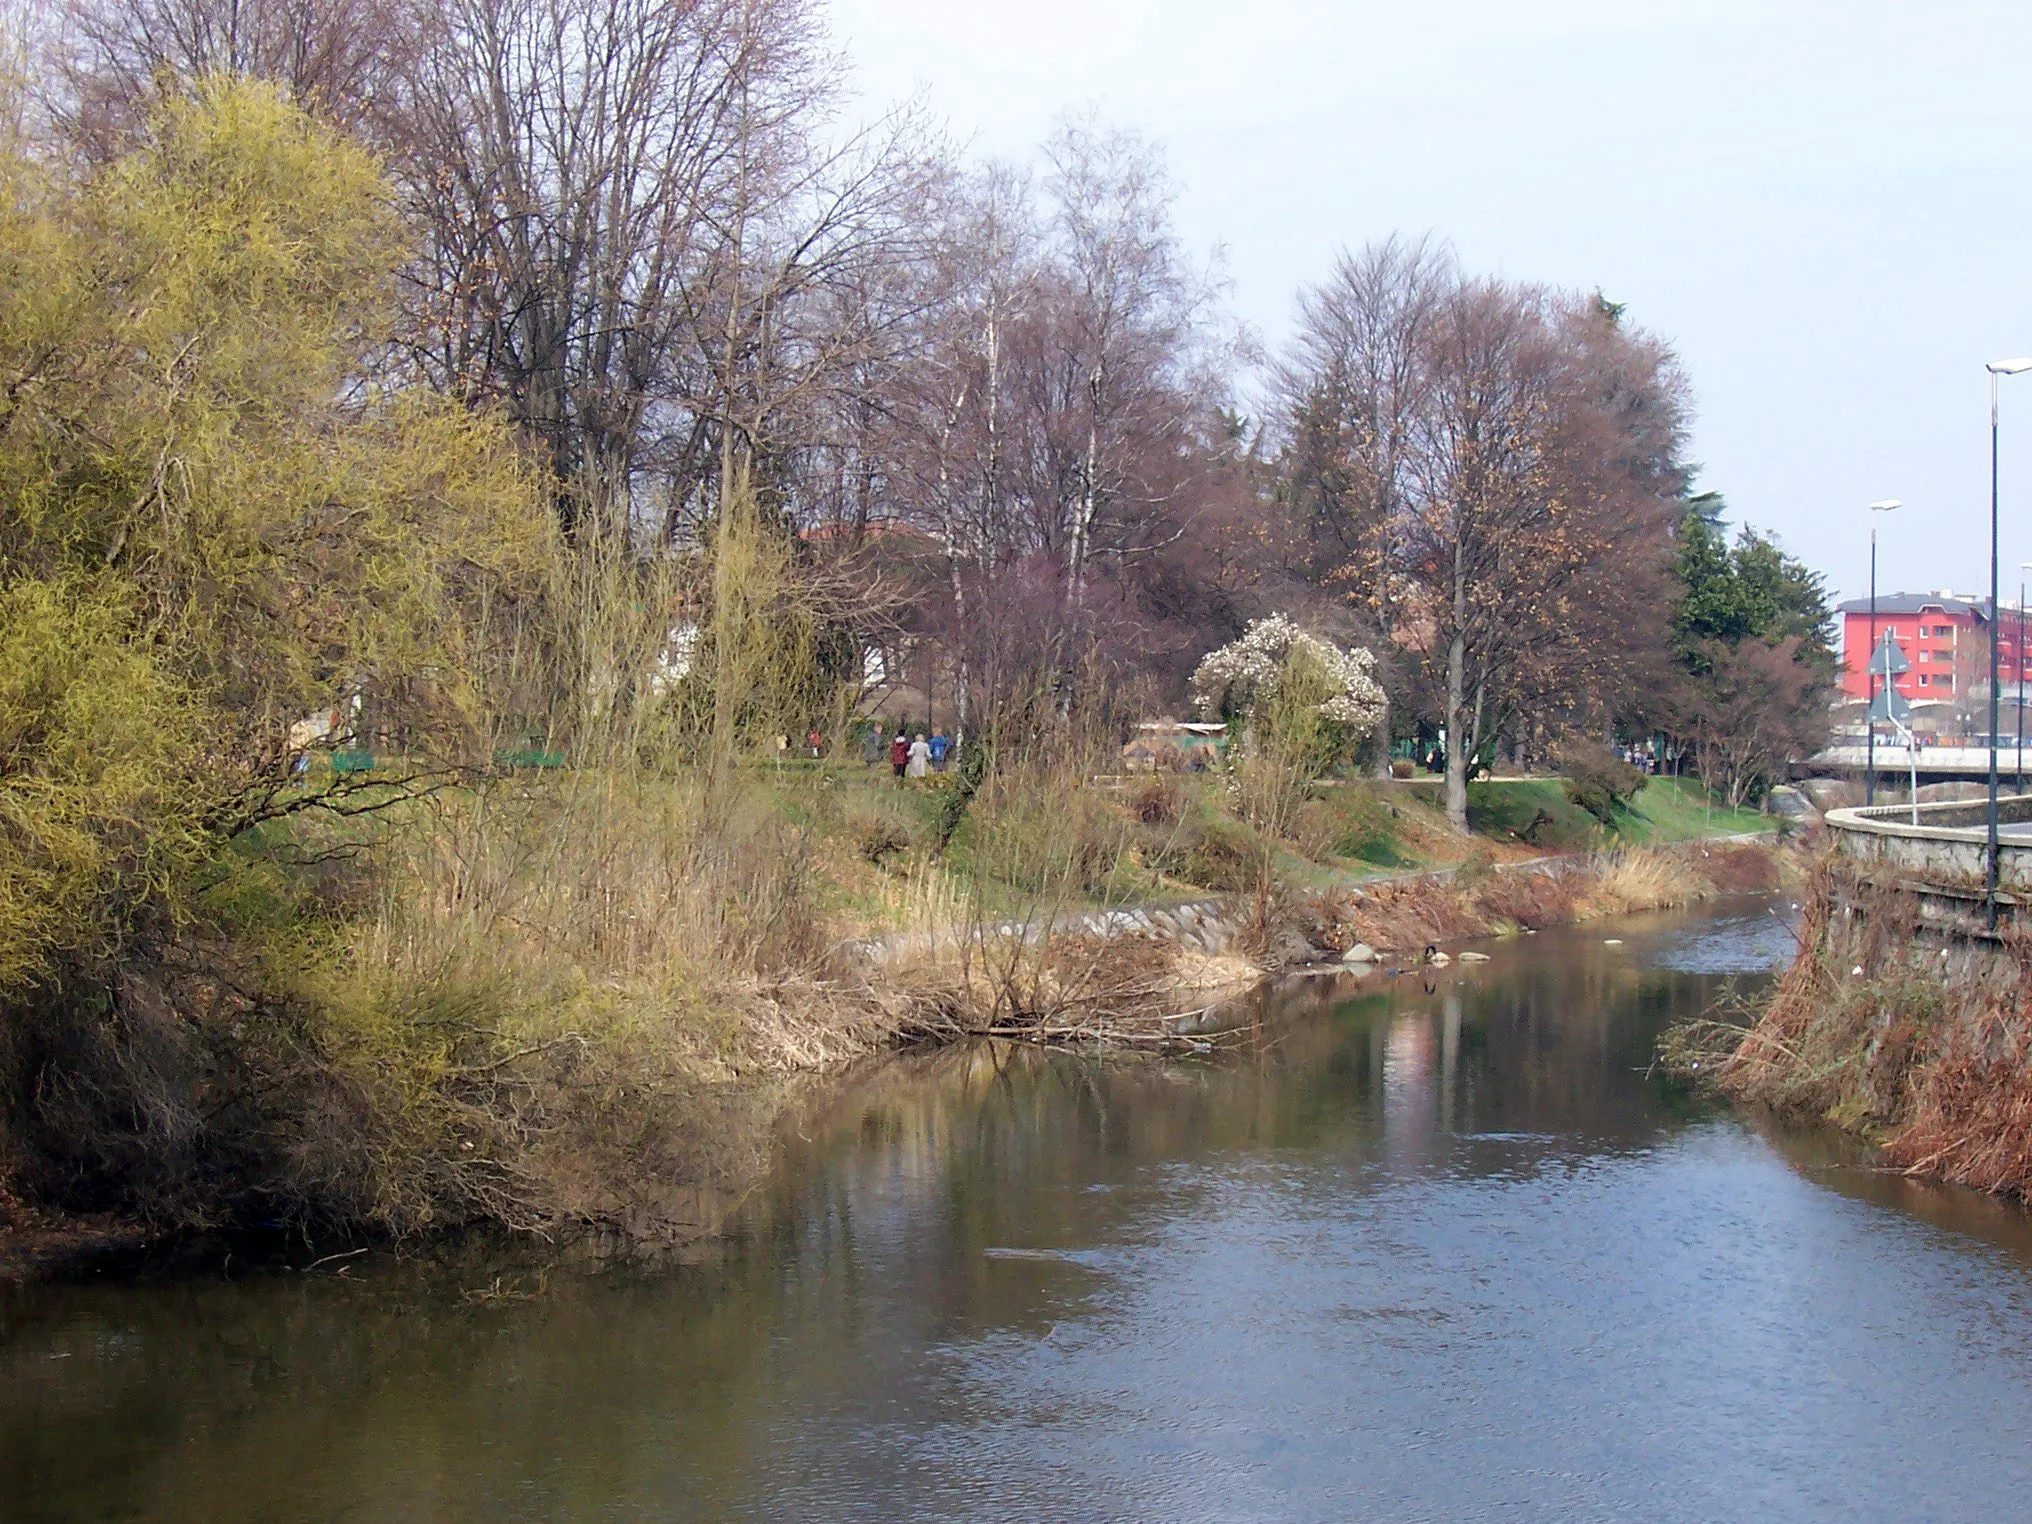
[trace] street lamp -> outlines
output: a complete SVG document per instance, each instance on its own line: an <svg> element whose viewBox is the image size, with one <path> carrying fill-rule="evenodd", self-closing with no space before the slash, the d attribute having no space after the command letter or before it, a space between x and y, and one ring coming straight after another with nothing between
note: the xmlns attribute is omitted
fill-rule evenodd
<svg viewBox="0 0 2032 1524"><path fill-rule="evenodd" d="M2025 573L2032 570L2032 562L2021 562L2020 598L2017 611L2019 628L2014 649L2014 667L2017 675L2016 686L2016 714L2015 734L2017 757L2015 780L2018 788L2022 793L2024 786L2024 698L2026 659L2026 586Z"/></svg>
<svg viewBox="0 0 2032 1524"><path fill-rule="evenodd" d="M1989 768L1987 797L1986 926L1993 934L1997 924L1997 896L1999 879L1998 798L1999 647L1996 625L1999 608L1999 377L2032 371L2032 356L1986 363L1991 382L1992 482L1990 522L1990 589L1989 608L1992 624L1990 643L1989 738Z"/></svg>
<svg viewBox="0 0 2032 1524"><path fill-rule="evenodd" d="M1872 517L1870 521L1870 643L1866 663L1866 721L1867 737L1866 806L1874 803L1874 789L1876 778L1874 764L1875 723L1874 708L1877 657L1876 578L1878 521L1875 515L1890 512L1901 506L1900 499L1885 499L1868 504ZM1890 680L1887 672L1887 687Z"/></svg>

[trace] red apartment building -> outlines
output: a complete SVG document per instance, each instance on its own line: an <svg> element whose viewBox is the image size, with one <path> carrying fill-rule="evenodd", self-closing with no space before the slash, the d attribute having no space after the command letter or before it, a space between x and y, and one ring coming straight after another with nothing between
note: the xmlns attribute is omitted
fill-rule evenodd
<svg viewBox="0 0 2032 1524"><path fill-rule="evenodd" d="M1871 628L1871 604L1867 598L1844 603L1836 609L1843 619L1841 689L1858 700L1868 693L1866 669L1867 654L1886 632L1892 634L1911 667L1895 679L1898 692L1911 701L1955 699L1959 688L1974 692L1987 684L1988 599L1966 599L1945 592L1932 594L1880 593L1875 604L1875 634ZM2000 689L2008 696L2022 679L2027 643L2025 612L2005 606L1999 647Z"/></svg>

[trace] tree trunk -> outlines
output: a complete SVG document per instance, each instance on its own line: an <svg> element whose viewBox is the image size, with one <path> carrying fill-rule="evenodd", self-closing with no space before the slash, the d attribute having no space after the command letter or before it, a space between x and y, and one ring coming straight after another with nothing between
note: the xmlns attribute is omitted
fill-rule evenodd
<svg viewBox="0 0 2032 1524"><path fill-rule="evenodd" d="M1465 689L1465 637L1457 632L1449 645L1447 676L1445 778L1445 801L1448 818L1457 829L1464 832L1468 829L1467 798L1466 794L1468 758L1465 744L1468 728L1468 707Z"/></svg>
<svg viewBox="0 0 2032 1524"><path fill-rule="evenodd" d="M954 523L956 512L950 496L949 453L951 434L966 398L967 388L962 386L950 410L946 427L941 435L938 468L939 503L943 519L943 534L953 618L953 651L955 667L955 745L964 745L967 716L968 669L966 651L968 635L968 611L959 542Z"/></svg>
<svg viewBox="0 0 2032 1524"><path fill-rule="evenodd" d="M1445 801L1449 820L1462 833L1468 830L1467 795L1467 758L1466 633L1468 616L1467 581L1460 547L1457 542L1453 552L1452 601L1452 634L1449 642L1446 684Z"/></svg>
<svg viewBox="0 0 2032 1524"><path fill-rule="evenodd" d="M1104 369L1097 364L1088 378L1091 411L1089 415L1084 466L1068 554L1068 581L1070 608L1068 639L1058 706L1061 719L1070 712L1077 669L1080 660L1087 562L1091 547L1092 530L1099 506L1100 418L1104 384Z"/></svg>

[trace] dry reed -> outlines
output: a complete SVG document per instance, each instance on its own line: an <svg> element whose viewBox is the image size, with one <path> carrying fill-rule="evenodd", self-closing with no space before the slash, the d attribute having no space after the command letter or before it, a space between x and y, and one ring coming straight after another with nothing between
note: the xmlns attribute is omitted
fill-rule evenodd
<svg viewBox="0 0 2032 1524"><path fill-rule="evenodd" d="M2025 1194L2032 1189L2032 1033L2027 1024L2032 975L2024 945L2007 945L1999 954L1922 934L1916 902L1904 892L1874 887L1833 858L1819 862L1807 890L1801 954L1783 977L1762 1017L1718 1068L1722 1088L1738 1099L1841 1125L1880 1144L1885 1162L1912 1173L1985 1190Z"/></svg>

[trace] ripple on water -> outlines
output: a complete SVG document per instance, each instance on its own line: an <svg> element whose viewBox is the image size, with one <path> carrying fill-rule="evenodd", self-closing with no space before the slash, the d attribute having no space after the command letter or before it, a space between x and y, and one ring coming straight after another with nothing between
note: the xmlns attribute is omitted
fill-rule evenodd
<svg viewBox="0 0 2032 1524"><path fill-rule="evenodd" d="M1767 973L1789 961L1797 949L1796 935L1789 921L1781 917L1780 906L1757 914L1732 916L1671 933L1649 960L1654 967L1669 971L1701 975L1741 975Z"/></svg>

